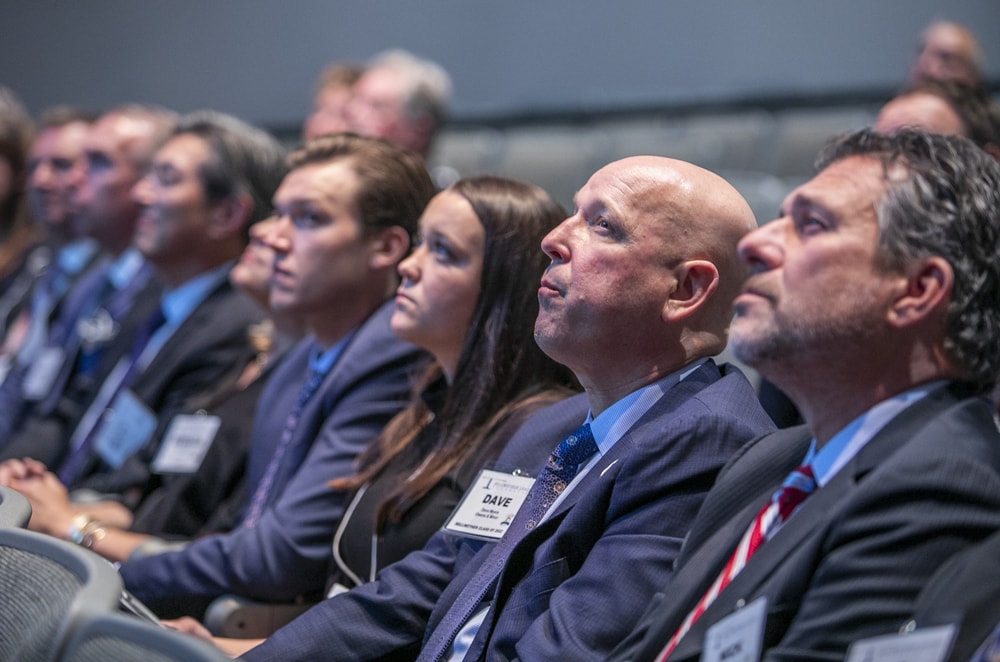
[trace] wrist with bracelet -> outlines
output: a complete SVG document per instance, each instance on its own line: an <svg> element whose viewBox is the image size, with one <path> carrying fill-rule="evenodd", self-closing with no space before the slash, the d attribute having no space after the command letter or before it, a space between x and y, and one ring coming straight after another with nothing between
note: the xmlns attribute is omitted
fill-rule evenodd
<svg viewBox="0 0 1000 662"><path fill-rule="evenodd" d="M100 522L85 514L81 514L74 517L70 525L67 538L72 542L86 548L91 549L93 545L103 539L106 535L106 529Z"/></svg>

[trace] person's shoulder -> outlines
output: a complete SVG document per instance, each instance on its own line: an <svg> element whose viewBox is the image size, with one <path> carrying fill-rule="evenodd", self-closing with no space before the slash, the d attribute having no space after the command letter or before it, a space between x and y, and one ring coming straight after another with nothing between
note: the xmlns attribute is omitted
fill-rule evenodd
<svg viewBox="0 0 1000 662"><path fill-rule="evenodd" d="M390 322L394 308L392 301L387 301L374 310L354 331L343 350L343 356L353 356L377 363L394 360L400 355L411 357L425 356L424 351L412 344L398 338L391 329Z"/></svg>

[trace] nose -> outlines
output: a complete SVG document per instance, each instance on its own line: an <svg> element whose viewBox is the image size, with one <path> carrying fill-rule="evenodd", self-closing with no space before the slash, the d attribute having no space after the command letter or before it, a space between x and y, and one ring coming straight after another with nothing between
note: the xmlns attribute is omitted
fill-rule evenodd
<svg viewBox="0 0 1000 662"><path fill-rule="evenodd" d="M149 205L152 201L152 188L149 175L145 175L136 182L132 188L131 193L132 199L137 203L141 205Z"/></svg>
<svg viewBox="0 0 1000 662"><path fill-rule="evenodd" d="M566 262L570 256L569 243L570 225L575 217L569 217L562 222L550 231L541 241L541 248L546 255L553 261Z"/></svg>
<svg viewBox="0 0 1000 662"><path fill-rule="evenodd" d="M40 160L34 168L30 172L28 179L28 185L35 188L42 189L47 189L51 187L53 182L53 170L50 164Z"/></svg>
<svg viewBox="0 0 1000 662"><path fill-rule="evenodd" d="M411 254L399 263L397 270L400 276L407 282L416 282L419 278L420 274L418 253L422 252L424 249L422 245L418 245L411 253Z"/></svg>
<svg viewBox="0 0 1000 662"><path fill-rule="evenodd" d="M294 228L290 218L288 214L281 214L276 212L273 218L266 223L266 227L261 230L260 238L262 242L276 252L287 253L291 247L292 239Z"/></svg>
<svg viewBox="0 0 1000 662"><path fill-rule="evenodd" d="M790 220L785 218L778 218L750 232L741 239L737 247L739 258L750 268L751 274L772 269L780 264L782 255L781 238Z"/></svg>

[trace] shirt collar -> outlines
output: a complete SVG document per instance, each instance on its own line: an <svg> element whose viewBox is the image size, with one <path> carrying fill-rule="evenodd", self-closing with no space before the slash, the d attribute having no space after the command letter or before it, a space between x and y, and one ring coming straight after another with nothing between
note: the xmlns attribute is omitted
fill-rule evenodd
<svg viewBox="0 0 1000 662"><path fill-rule="evenodd" d="M72 274L78 274L84 269L98 250L98 244L92 239L86 238L72 241L60 248L57 253L56 260L57 264L65 273Z"/></svg>
<svg viewBox="0 0 1000 662"><path fill-rule="evenodd" d="M319 344L314 342L310 352L309 365L310 371L322 374L327 374L354 333L352 332L344 336L344 337L327 350L323 350Z"/></svg>
<svg viewBox="0 0 1000 662"><path fill-rule="evenodd" d="M589 411L585 422L591 423L591 429L598 447L599 453L603 456L665 393L709 360L705 358L696 361L666 376L627 395L609 407L595 418Z"/></svg>
<svg viewBox="0 0 1000 662"><path fill-rule="evenodd" d="M817 452L815 438L812 442L803 464L811 464L818 485L822 487L841 469L886 425L901 412L933 391L945 385L946 380L939 380L917 386L880 402L847 425Z"/></svg>
<svg viewBox="0 0 1000 662"><path fill-rule="evenodd" d="M208 295L215 286L227 276L232 263L227 263L203 273L191 279L179 286L163 294L161 303L165 319L168 325L175 326L184 321L190 314Z"/></svg>
<svg viewBox="0 0 1000 662"><path fill-rule="evenodd" d="M108 279L116 289L120 290L126 287L133 279L145 263L145 261L141 254L135 248L129 248L124 251L110 264L107 274Z"/></svg>

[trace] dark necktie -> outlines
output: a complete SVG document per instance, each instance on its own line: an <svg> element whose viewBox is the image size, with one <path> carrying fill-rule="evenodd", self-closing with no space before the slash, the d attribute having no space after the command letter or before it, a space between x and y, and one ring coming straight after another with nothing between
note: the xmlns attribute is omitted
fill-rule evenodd
<svg viewBox="0 0 1000 662"><path fill-rule="evenodd" d="M589 424L584 424L562 441L549 458L547 464L539 474L526 499L512 521L509 529L493 548L485 561L454 602L430 636L419 657L420 661L440 660L447 654L457 635L494 586L512 550L542 519L562 492L575 476L581 464L599 451Z"/></svg>
<svg viewBox="0 0 1000 662"><path fill-rule="evenodd" d="M255 527L260 519L268 494L292 440L303 410L323 380L325 373L311 368L309 376L301 388L296 401L287 418L279 441L260 481L251 499L242 525L249 527Z"/></svg>
<svg viewBox="0 0 1000 662"><path fill-rule="evenodd" d="M117 384L107 394L106 402L102 404L95 401L90 406L107 407L113 403L116 395L124 389L128 389L139 370L139 361L149 341L154 334L166 321L162 308L158 307L139 330L128 357L126 366ZM57 473L62 483L68 487L77 478L90 457L103 418L97 417L86 432L81 443L71 450L68 456L58 468ZM109 379L115 377L113 372ZM80 424L85 425L83 419Z"/></svg>
<svg viewBox="0 0 1000 662"><path fill-rule="evenodd" d="M768 537L769 532L776 531L817 487L812 468L808 465L802 465L794 470L756 516L717 578L685 619L657 658L659 662L666 660L682 638L732 580L744 567L752 555Z"/></svg>

